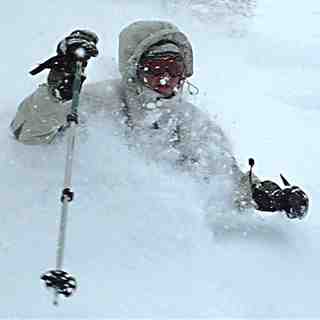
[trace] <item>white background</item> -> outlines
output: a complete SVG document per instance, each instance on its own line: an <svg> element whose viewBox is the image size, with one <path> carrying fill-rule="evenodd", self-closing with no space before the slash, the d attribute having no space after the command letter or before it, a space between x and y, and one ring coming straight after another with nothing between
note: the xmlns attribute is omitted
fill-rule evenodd
<svg viewBox="0 0 320 320"><path fill-rule="evenodd" d="M259 0L254 17L249 19L227 14L217 17L210 1L138 1L120 0L111 4L101 0L38 1L12 0L1 4L0 21L1 30L0 101L0 192L1 200L0 231L0 317L166 317L293 317L320 317L319 290L320 237L319 198L319 81L320 1ZM70 208L65 269L75 275L80 288L72 298L62 302L58 308L52 306L52 295L44 289L39 279L43 272L55 266L55 251L60 210L59 196L62 187L65 159L65 143L48 146L24 146L14 141L7 130L20 101L45 79L45 73L33 78L27 73L32 67L54 54L57 42L76 28L90 28L100 35L100 56L89 63L87 83L117 77L117 36L123 27L138 19L165 19L176 23L189 37L194 46L195 74L191 81L200 88L200 94L192 101L200 108L209 111L232 140L236 157L244 171L249 157L255 157L257 176L279 182L279 172L283 173L289 181L302 187L311 198L310 215L302 222L288 221L281 213L269 216L256 212L219 214L217 202L219 186L205 187L194 182L190 177L175 173L157 163L150 163L128 151L113 134L113 128L100 121L91 123L87 133L78 139L73 184L77 198Z"/></svg>

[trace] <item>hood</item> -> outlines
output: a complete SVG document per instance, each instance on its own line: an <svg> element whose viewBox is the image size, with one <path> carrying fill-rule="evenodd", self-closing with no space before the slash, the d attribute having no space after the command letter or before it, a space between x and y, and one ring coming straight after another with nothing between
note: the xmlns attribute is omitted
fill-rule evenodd
<svg viewBox="0 0 320 320"><path fill-rule="evenodd" d="M186 68L186 74L189 78L193 73L193 56L191 44L185 35L175 26L171 23L163 21L139 21L129 25L124 29L122 31L119 36L119 69L123 80L131 83L136 81L136 75L137 65L142 55L153 45L163 40L167 40L177 45L184 60Z"/></svg>

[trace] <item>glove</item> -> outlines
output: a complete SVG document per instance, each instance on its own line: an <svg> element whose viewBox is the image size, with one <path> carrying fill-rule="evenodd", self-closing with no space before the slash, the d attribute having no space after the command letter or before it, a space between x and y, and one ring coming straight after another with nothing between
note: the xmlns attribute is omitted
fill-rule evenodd
<svg viewBox="0 0 320 320"><path fill-rule="evenodd" d="M281 195L279 201L281 204L281 209L285 211L287 216L287 217L292 219L297 218L301 219L307 214L309 206L309 201L308 197L304 191L298 187L296 186L292 186L286 188L282 190Z"/></svg>
<svg viewBox="0 0 320 320"><path fill-rule="evenodd" d="M283 189L281 189L276 183L267 180L267 181L258 182L252 185L252 197L256 204L258 210L263 211L267 211L271 212L276 211L285 211L288 218L293 219L297 218L301 219L307 214L309 205L309 200L306 194L303 190L296 186L289 186Z"/></svg>
<svg viewBox="0 0 320 320"><path fill-rule="evenodd" d="M60 55L67 56L68 59L73 60L82 59L86 61L92 57L96 57L98 54L98 50L96 46L98 39L97 35L93 32L86 30L75 30L68 36L59 43L57 47L57 54Z"/></svg>
<svg viewBox="0 0 320 320"><path fill-rule="evenodd" d="M50 90L54 97L63 102L72 99L73 91L72 92L76 62L80 60L82 61L82 66L81 87L86 78L84 72L87 65L87 61L92 57L96 57L98 54L98 50L96 46L98 39L97 35L93 32L85 30L76 30L60 42L57 47L57 56L51 59L49 68L51 69L48 76L47 80Z"/></svg>

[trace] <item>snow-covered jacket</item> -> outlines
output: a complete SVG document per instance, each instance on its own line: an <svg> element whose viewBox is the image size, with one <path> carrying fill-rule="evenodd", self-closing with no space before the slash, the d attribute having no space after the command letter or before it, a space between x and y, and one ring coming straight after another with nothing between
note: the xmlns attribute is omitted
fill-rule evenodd
<svg viewBox="0 0 320 320"><path fill-rule="evenodd" d="M164 99L157 93L145 87L137 77L137 64L142 54L151 46L162 40L169 40L178 46L184 59L187 76L191 76L193 72L193 60L192 47L186 36L170 23L159 21L140 21L130 25L120 33L119 42L119 68L121 75L121 80L106 81L90 84L84 87L81 93L79 110L87 112L103 111L104 115L122 127L131 144L141 148L146 155L158 160L166 160L180 168L193 172L196 176L211 179L216 176L223 175L231 177L235 186L235 201L242 207L252 206L251 194L247 177L239 168L233 155L229 141L219 126L211 119L209 115L182 99L181 93L170 99ZM21 103L14 119L11 124L11 129L17 140L27 144L37 144L50 143L67 127L66 118L71 106L71 102L62 103L52 96L47 84L42 84L35 92Z"/></svg>

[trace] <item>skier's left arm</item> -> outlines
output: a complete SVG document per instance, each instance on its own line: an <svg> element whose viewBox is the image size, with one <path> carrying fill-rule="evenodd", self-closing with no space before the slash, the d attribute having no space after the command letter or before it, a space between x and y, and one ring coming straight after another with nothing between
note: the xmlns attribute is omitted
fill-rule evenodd
<svg viewBox="0 0 320 320"><path fill-rule="evenodd" d="M299 187L294 185L290 185L288 181L280 174L281 178L284 184L284 188L282 188L275 182L268 180L261 181L259 178L252 173L252 166L251 170L246 173L242 173L242 175L238 181L235 191L235 202L240 210L251 206L260 211L269 212L273 212L280 211L285 212L286 216L291 219L301 219L307 215L309 207L309 198L305 192ZM249 162L253 166L254 162L252 158Z"/></svg>
<svg viewBox="0 0 320 320"><path fill-rule="evenodd" d="M242 175L232 151L231 145L227 137L218 125L205 113L197 109L193 106L188 105L181 118L182 120L179 124L179 143L177 143L177 148L180 153L181 164L196 175L206 180L210 180L217 175L228 175L232 177L239 177Z"/></svg>
<svg viewBox="0 0 320 320"><path fill-rule="evenodd" d="M307 215L309 207L309 199L307 195L300 187L287 184L282 190L280 186L273 182L268 180L252 184L252 197L256 204L258 210L265 211L284 211L288 218L293 219L297 218L301 219Z"/></svg>
<svg viewBox="0 0 320 320"><path fill-rule="evenodd" d="M284 211L289 218L302 218L307 214L309 207L309 199L306 193L299 187L290 185L286 181L285 188L281 189L277 184L271 181L262 181L256 176L248 171L246 173L241 170L233 154L229 140L218 125L203 113L196 110L188 113L181 128L181 142L178 144L181 155L183 165L187 166L197 175L205 179L211 179L218 175L225 175L230 177L234 185L234 194L233 199L235 206L241 209L252 207L260 211L274 212L275 211Z"/></svg>

